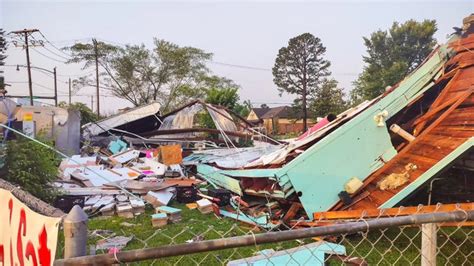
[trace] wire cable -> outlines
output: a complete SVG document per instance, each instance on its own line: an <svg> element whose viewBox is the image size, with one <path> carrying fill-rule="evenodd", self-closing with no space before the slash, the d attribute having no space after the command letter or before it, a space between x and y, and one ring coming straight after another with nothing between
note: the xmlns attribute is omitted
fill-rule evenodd
<svg viewBox="0 0 474 266"><path fill-rule="evenodd" d="M30 50L34 51L39 54L51 60L61 63L65 64L67 62L65 61L59 60L49 56L42 53L36 49L32 49Z"/></svg>
<svg viewBox="0 0 474 266"><path fill-rule="evenodd" d="M64 54L69 58L73 57L69 54L65 52L61 49L60 49L53 44L53 43L48 40L44 34L40 31L39 32L39 33L45 41L49 44L54 48L60 52Z"/></svg>

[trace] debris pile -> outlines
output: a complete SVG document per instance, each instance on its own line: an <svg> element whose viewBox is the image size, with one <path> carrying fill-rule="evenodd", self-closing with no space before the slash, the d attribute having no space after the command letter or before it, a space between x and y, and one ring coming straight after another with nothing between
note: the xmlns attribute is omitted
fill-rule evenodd
<svg viewBox="0 0 474 266"><path fill-rule="evenodd" d="M415 205L427 202L416 202L423 191L429 191L428 199L436 188L430 181L439 174L461 168L465 171L473 171L464 162L474 144L474 90L468 81L474 78L474 61L469 49L474 49L474 25L470 19L462 32L455 33L447 44L436 48L410 75L375 99L364 102L338 115L329 115L295 140L283 143L264 137L267 142L252 141L255 133L248 122L224 108L196 101L161 116L157 104L137 108L84 126L85 136L94 143L102 142L102 148L85 149L94 155L76 155L61 163L61 180L56 183L66 193L61 204L68 207L67 201L81 202L85 209L93 213L131 217L144 212L147 203L156 210L151 219L154 226L159 227L182 220L180 210L169 206L173 200L205 214L213 213L267 229L281 225L310 224L315 214L332 211L371 210L379 208L390 208L403 203ZM196 118L205 111L214 124L213 128L203 127ZM464 200L468 202L474 193L472 189ZM247 144L240 148L236 145L243 142ZM447 196L444 203L452 203Z"/></svg>
<svg viewBox="0 0 474 266"><path fill-rule="evenodd" d="M145 201L155 207L166 206L176 194L177 188L190 188L203 182L191 176L186 176L180 165L181 159L181 145L172 145L164 146L154 149L144 149L140 150L128 147L128 144L121 140L110 142L107 149L99 149L94 156L84 156L76 155L62 161L60 167L60 178L55 184L64 194L57 200L56 205L67 211L74 204L79 203L87 213L108 216L117 215L123 217L130 218L145 212Z"/></svg>

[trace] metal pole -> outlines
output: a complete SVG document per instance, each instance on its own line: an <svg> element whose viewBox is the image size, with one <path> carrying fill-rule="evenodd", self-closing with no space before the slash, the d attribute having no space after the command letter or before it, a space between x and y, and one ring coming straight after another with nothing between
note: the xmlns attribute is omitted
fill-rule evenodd
<svg viewBox="0 0 474 266"><path fill-rule="evenodd" d="M87 238L87 224L88 218L87 214L83 211L81 207L77 205L75 205L64 219L63 225L64 229L65 244L64 249L64 258L70 258L82 256L86 256Z"/></svg>
<svg viewBox="0 0 474 266"><path fill-rule="evenodd" d="M25 44L26 54L27 64L28 80L29 90L30 100L30 104L32 107L34 103L33 100L33 95L32 82L31 71L30 60L29 51L28 36L28 32L26 32L26 28L24 33L25 39Z"/></svg>
<svg viewBox="0 0 474 266"><path fill-rule="evenodd" d="M241 236L190 243L127 251L122 252L115 254L105 254L60 260L56 260L55 265L99 265L130 262L174 256L219 250L247 246L252 246L266 243L270 243L328 235L335 235L346 234L384 228L418 224L462 221L469 220L474 220L474 210L462 211L446 212L412 215L399 217L381 218L358 222L353 222L329 226L308 228L277 232L270 232L261 234Z"/></svg>
<svg viewBox="0 0 474 266"><path fill-rule="evenodd" d="M58 100L57 85L57 75L56 68L55 66L53 70L54 80L54 91L55 105L57 108L58 104Z"/></svg>
<svg viewBox="0 0 474 266"><path fill-rule="evenodd" d="M69 105L71 105L71 78L69 78Z"/></svg>
<svg viewBox="0 0 474 266"><path fill-rule="evenodd" d="M436 266L436 260L437 238L437 225L433 223L422 224L422 234L421 257L421 266Z"/></svg>
<svg viewBox="0 0 474 266"><path fill-rule="evenodd" d="M28 81L30 98L30 103L33 107L33 93L32 84L31 69L29 51L29 47L28 34L29 34L40 31L37 29L23 29L25 30L12 31L12 33L20 35L24 35L25 41L26 58L27 62ZM32 44L32 46L37 46L34 44Z"/></svg>

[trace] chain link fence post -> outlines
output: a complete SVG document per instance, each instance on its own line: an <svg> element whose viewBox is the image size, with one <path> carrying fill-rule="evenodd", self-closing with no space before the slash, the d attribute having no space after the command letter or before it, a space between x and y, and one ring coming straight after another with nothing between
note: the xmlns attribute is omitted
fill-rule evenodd
<svg viewBox="0 0 474 266"><path fill-rule="evenodd" d="M81 207L76 204L65 218L63 223L64 231L65 242L64 251L64 258L69 258L83 256L87 255L87 226L88 218L87 214L83 211Z"/></svg>
<svg viewBox="0 0 474 266"><path fill-rule="evenodd" d="M437 230L438 232L437 224L433 223L428 223L426 224L422 224L421 228L422 232L421 255L421 266L436 266L437 240Z"/></svg>

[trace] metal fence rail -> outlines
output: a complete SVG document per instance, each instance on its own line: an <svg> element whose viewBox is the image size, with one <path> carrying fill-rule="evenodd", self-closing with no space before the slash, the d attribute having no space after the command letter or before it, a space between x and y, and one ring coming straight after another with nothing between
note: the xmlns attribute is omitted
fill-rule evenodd
<svg viewBox="0 0 474 266"><path fill-rule="evenodd" d="M271 265L296 265L305 264L309 265L322 264L329 262L339 264L412 264L435 265L437 261L441 263L457 265L469 264L474 261L474 246L473 227L463 226L474 220L474 210L464 210L461 209L449 212L439 212L382 218L378 217L367 219L362 218L357 221L325 226L260 233L255 234L253 230L245 231L237 224L225 233L210 227L200 233L190 227L170 236L158 229L144 240L136 238L143 248L128 250L110 254L103 254L56 260L55 265L81 265L137 262L147 260L146 264L222 264L250 264L259 261ZM169 240L169 244L156 247L148 247L152 239ZM195 236L196 241L182 244L181 235ZM283 242L282 246L273 246L274 251L268 249L269 243ZM438 227L437 224L458 223L449 227ZM200 240L205 238L211 240Z"/></svg>

